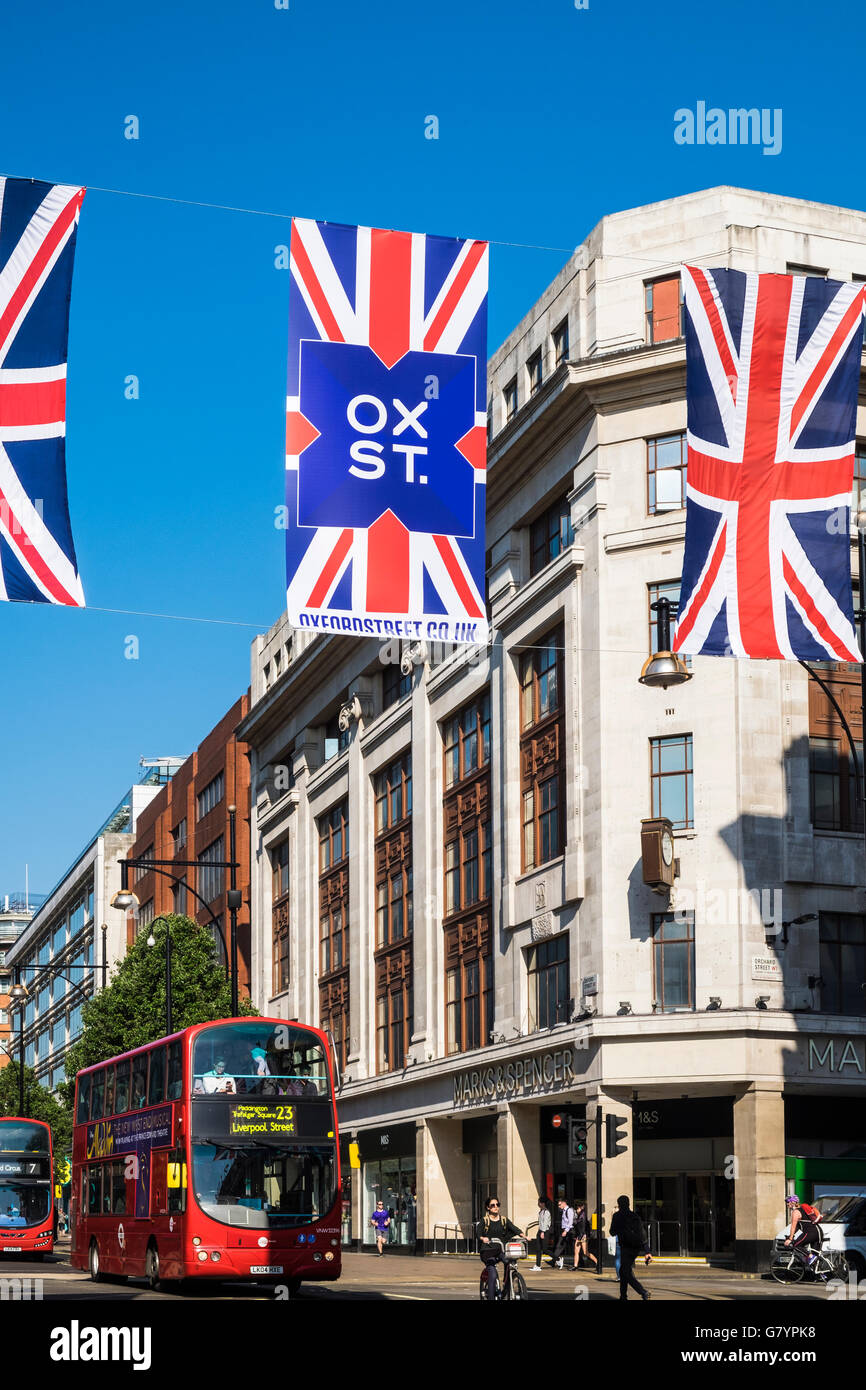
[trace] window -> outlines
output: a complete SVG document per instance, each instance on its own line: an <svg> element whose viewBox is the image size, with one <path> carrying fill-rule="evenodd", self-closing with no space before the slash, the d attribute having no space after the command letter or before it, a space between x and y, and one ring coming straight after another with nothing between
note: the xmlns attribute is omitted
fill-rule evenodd
<svg viewBox="0 0 866 1390"><path fill-rule="evenodd" d="M161 1104L165 1100L166 1062L166 1047L158 1047L153 1050L150 1055L149 1081L148 1092L148 1105Z"/></svg>
<svg viewBox="0 0 866 1390"><path fill-rule="evenodd" d="M648 495L648 514L655 515L684 508L686 504L687 458L687 439L685 431L647 440Z"/></svg>
<svg viewBox="0 0 866 1390"><path fill-rule="evenodd" d="M668 817L676 831L693 827L693 773L692 734L650 739L651 767L651 815L655 817Z"/></svg>
<svg viewBox="0 0 866 1390"><path fill-rule="evenodd" d="M411 754L407 754L393 762L387 769L375 775L374 782L374 792L376 808L376 835L394 827L411 813L412 805L411 776Z"/></svg>
<svg viewBox="0 0 866 1390"><path fill-rule="evenodd" d="M338 905L320 916L320 973L324 975L342 968L344 963L344 929L345 925L342 905Z"/></svg>
<svg viewBox="0 0 866 1390"><path fill-rule="evenodd" d="M822 278L826 278L829 271L825 268L818 268L802 264L789 262L786 266L786 274L793 276L808 276Z"/></svg>
<svg viewBox="0 0 866 1390"><path fill-rule="evenodd" d="M137 926L139 931L150 924L153 920L155 914L154 901L152 897L140 905L137 922Z"/></svg>
<svg viewBox="0 0 866 1390"><path fill-rule="evenodd" d="M383 882L377 883L376 938L377 949L403 940L411 933L413 924L413 889L411 864L403 864L388 875Z"/></svg>
<svg viewBox="0 0 866 1390"><path fill-rule="evenodd" d="M554 361L557 367L568 360L569 354L569 343L568 322L566 318L553 331L552 337Z"/></svg>
<svg viewBox="0 0 866 1390"><path fill-rule="evenodd" d="M270 851L272 871L272 900L276 901L287 894L289 889L289 840L284 840Z"/></svg>
<svg viewBox="0 0 866 1390"><path fill-rule="evenodd" d="M574 539L570 506L567 497L562 497L544 512L530 527L530 575L534 576L573 543Z"/></svg>
<svg viewBox="0 0 866 1390"><path fill-rule="evenodd" d="M469 1051L488 1044L493 1023L493 963L490 945L489 928L478 933L472 924L467 928L446 931L446 1048L448 1053Z"/></svg>
<svg viewBox="0 0 866 1390"><path fill-rule="evenodd" d="M349 852L348 835L348 803L344 801L318 820L319 836L319 872L323 873L347 857Z"/></svg>
<svg viewBox="0 0 866 1390"><path fill-rule="evenodd" d="M388 709L406 697L411 693L413 680L411 671L407 673L403 672L399 663L392 661L384 668L383 679L383 710Z"/></svg>
<svg viewBox="0 0 866 1390"><path fill-rule="evenodd" d="M662 598L666 598L671 602L674 613L671 620L671 639L673 640L675 621L675 611L679 603L680 593L680 581L674 580L647 585L648 600L649 653L653 656L658 650L658 614L653 610L651 605ZM687 668L691 668L692 660L690 656L680 657L685 664Z"/></svg>
<svg viewBox="0 0 866 1390"><path fill-rule="evenodd" d="M172 886L173 910L175 914L182 915L186 914L187 908L187 886L185 877Z"/></svg>
<svg viewBox="0 0 866 1390"><path fill-rule="evenodd" d="M866 444L858 442L855 449L855 457L852 502L852 519L856 520L857 514L866 507ZM864 327L864 337L866 337L866 327Z"/></svg>
<svg viewBox="0 0 866 1390"><path fill-rule="evenodd" d="M224 882L224 869L218 866L224 860L223 837L220 836L198 856L197 862L201 867L199 873L199 891L203 899L209 903L223 892Z"/></svg>
<svg viewBox="0 0 866 1390"><path fill-rule="evenodd" d="M646 338L648 345L671 340L683 336L683 306L682 289L679 275L653 281L645 285Z"/></svg>
<svg viewBox="0 0 866 1390"><path fill-rule="evenodd" d="M115 1109L115 1113L121 1114L129 1110L130 1090L130 1062L117 1065Z"/></svg>
<svg viewBox="0 0 866 1390"><path fill-rule="evenodd" d="M653 972L653 1002L662 1013L695 1009L695 955L694 914L690 912L652 914Z"/></svg>
<svg viewBox="0 0 866 1390"><path fill-rule="evenodd" d="M168 1054L167 1100L179 1100L182 1095L182 1042L178 1040L169 1044Z"/></svg>
<svg viewBox="0 0 866 1390"><path fill-rule="evenodd" d="M377 1070L383 1072L398 1069L404 1066L411 1035L413 1011L411 973L402 982L401 986L377 996Z"/></svg>
<svg viewBox="0 0 866 1390"><path fill-rule="evenodd" d="M506 423L513 419L517 412L518 408L518 395L517 378L515 377L504 387L503 396Z"/></svg>
<svg viewBox="0 0 866 1390"><path fill-rule="evenodd" d="M542 640L521 658L521 715L524 732L521 739L521 767L523 870L527 871L558 856L564 848L562 804L562 712L561 705L563 632L559 629Z"/></svg>
<svg viewBox="0 0 866 1390"><path fill-rule="evenodd" d="M173 844L173 849L175 854L179 853L187 845L187 823L186 818L182 818L171 832Z"/></svg>
<svg viewBox="0 0 866 1390"><path fill-rule="evenodd" d="M527 370L530 396L534 394L539 389L542 384L542 353L540 348L528 359L527 366Z"/></svg>
<svg viewBox="0 0 866 1390"><path fill-rule="evenodd" d="M66 922L64 919L56 928L53 935L53 953L55 957L62 952L66 944Z"/></svg>
<svg viewBox="0 0 866 1390"><path fill-rule="evenodd" d="M148 1054L144 1052L135 1056L132 1060L132 1078L131 1109L135 1110L144 1108L146 1104L148 1065Z"/></svg>
<svg viewBox="0 0 866 1390"><path fill-rule="evenodd" d="M810 766L811 821L814 829L837 831L859 830L863 818L857 809L857 779L855 766L847 739L815 737L809 736ZM862 768L863 747L861 742L857 746Z"/></svg>
<svg viewBox="0 0 866 1390"><path fill-rule="evenodd" d="M135 859L152 860L154 856L154 845L152 841L140 854L135 856ZM134 873L136 883L152 870L146 867L136 866ZM76 930L75 926L71 922L72 932L74 936Z"/></svg>
<svg viewBox="0 0 866 1390"><path fill-rule="evenodd" d="M866 918L852 914L821 912L819 918L821 1001L821 1011L856 1016L866 1015L866 993L861 986L866 977Z"/></svg>
<svg viewBox="0 0 866 1390"><path fill-rule="evenodd" d="M489 763L490 751L490 702L489 691L485 691L469 703L457 714L443 724L444 764L445 787L450 788L456 783Z"/></svg>
<svg viewBox="0 0 866 1390"><path fill-rule="evenodd" d="M491 898L491 879L491 859L492 835L490 821L477 822L464 829L445 845L445 917Z"/></svg>
<svg viewBox="0 0 866 1390"><path fill-rule="evenodd" d="M273 994L279 994L288 988L290 976L290 902L288 897L284 897L272 905L272 954L273 976Z"/></svg>
<svg viewBox="0 0 866 1390"><path fill-rule="evenodd" d="M558 1023L570 1021L572 1001L569 996L569 944L568 933L563 933L531 946L527 953L529 996L529 1015L530 1031L551 1027Z"/></svg>
<svg viewBox="0 0 866 1390"><path fill-rule="evenodd" d="M349 746L351 735L351 724L344 729L340 728L338 715L334 717L325 724L324 739L324 760L327 761L336 756Z"/></svg>
<svg viewBox="0 0 866 1390"><path fill-rule="evenodd" d="M197 819L201 821L224 797L224 772L222 771L197 795Z"/></svg>

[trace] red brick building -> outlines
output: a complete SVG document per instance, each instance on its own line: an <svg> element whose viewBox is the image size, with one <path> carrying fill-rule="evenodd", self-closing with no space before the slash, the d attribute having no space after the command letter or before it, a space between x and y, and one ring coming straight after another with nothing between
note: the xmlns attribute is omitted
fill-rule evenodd
<svg viewBox="0 0 866 1390"><path fill-rule="evenodd" d="M230 916L225 897L230 884L229 871L212 867L214 862L230 859L229 807L236 806L236 858L239 864L236 884L243 894L238 916L239 994L249 996L250 930L250 779L247 745L237 741L233 733L249 709L249 691L235 703L139 817L136 838L129 858L196 861L196 867L174 869L180 883L154 870L132 870L129 883L141 905L137 920L128 925L128 941L160 913L182 912L212 930L223 961L223 942L229 950ZM193 889L207 902L207 909L188 889Z"/></svg>

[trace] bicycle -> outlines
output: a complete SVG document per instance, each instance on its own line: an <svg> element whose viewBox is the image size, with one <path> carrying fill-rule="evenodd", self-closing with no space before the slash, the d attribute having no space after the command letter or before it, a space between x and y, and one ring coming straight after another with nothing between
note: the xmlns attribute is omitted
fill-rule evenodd
<svg viewBox="0 0 866 1390"><path fill-rule="evenodd" d="M847 1284L849 1272L848 1262L844 1252L833 1250L815 1250L810 1246L802 1247L786 1246L782 1240L776 1242L776 1249L770 1268L771 1275L780 1283L799 1283L808 1275L814 1280L820 1279L826 1282L832 1279L838 1279ZM806 1251L818 1257L811 1265L807 1264Z"/></svg>
<svg viewBox="0 0 866 1390"><path fill-rule="evenodd" d="M504 1265L503 1281L499 1282L498 1261L494 1266L496 1273L496 1282L494 1299L504 1301L527 1300L528 1290L524 1278L516 1268L517 1261L525 1256L525 1247L522 1240L507 1241L504 1246L500 1240L491 1240L490 1245L499 1247L501 1253L498 1258ZM481 1301L489 1301L488 1273L489 1265L485 1264L480 1277L479 1296Z"/></svg>

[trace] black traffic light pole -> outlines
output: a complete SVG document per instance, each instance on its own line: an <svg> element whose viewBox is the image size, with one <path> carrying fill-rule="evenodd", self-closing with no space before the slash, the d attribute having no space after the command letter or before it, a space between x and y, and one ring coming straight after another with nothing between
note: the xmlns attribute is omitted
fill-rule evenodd
<svg viewBox="0 0 866 1390"><path fill-rule="evenodd" d="M601 1107L597 1107L595 1117L595 1140L596 1156L594 1161L596 1169L596 1195L597 1239L597 1273L601 1276L603 1269L604 1248L603 1225L602 1183L602 1138L603 1116Z"/></svg>

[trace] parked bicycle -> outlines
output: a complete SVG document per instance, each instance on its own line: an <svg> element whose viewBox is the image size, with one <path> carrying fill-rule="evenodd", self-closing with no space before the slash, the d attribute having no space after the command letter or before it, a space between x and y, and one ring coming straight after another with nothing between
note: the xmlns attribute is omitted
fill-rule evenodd
<svg viewBox="0 0 866 1390"><path fill-rule="evenodd" d="M847 1283L849 1274L849 1266L844 1252L831 1249L816 1250L808 1245L802 1248L786 1245L778 1239L771 1263L770 1272L779 1283L798 1283L807 1278L825 1282L835 1278ZM812 1263L808 1264L808 1257L814 1254L817 1258Z"/></svg>
<svg viewBox="0 0 866 1390"><path fill-rule="evenodd" d="M500 1252L499 1259L505 1268L501 1282L498 1270L498 1264L494 1266L496 1272L495 1291L493 1297L498 1300L526 1300L528 1296L527 1284L516 1267L517 1263L525 1254L525 1246L523 1240L511 1240L504 1244L498 1240L490 1240L490 1246L499 1246ZM481 1274L479 1296L482 1301L489 1301L488 1269L486 1265Z"/></svg>

